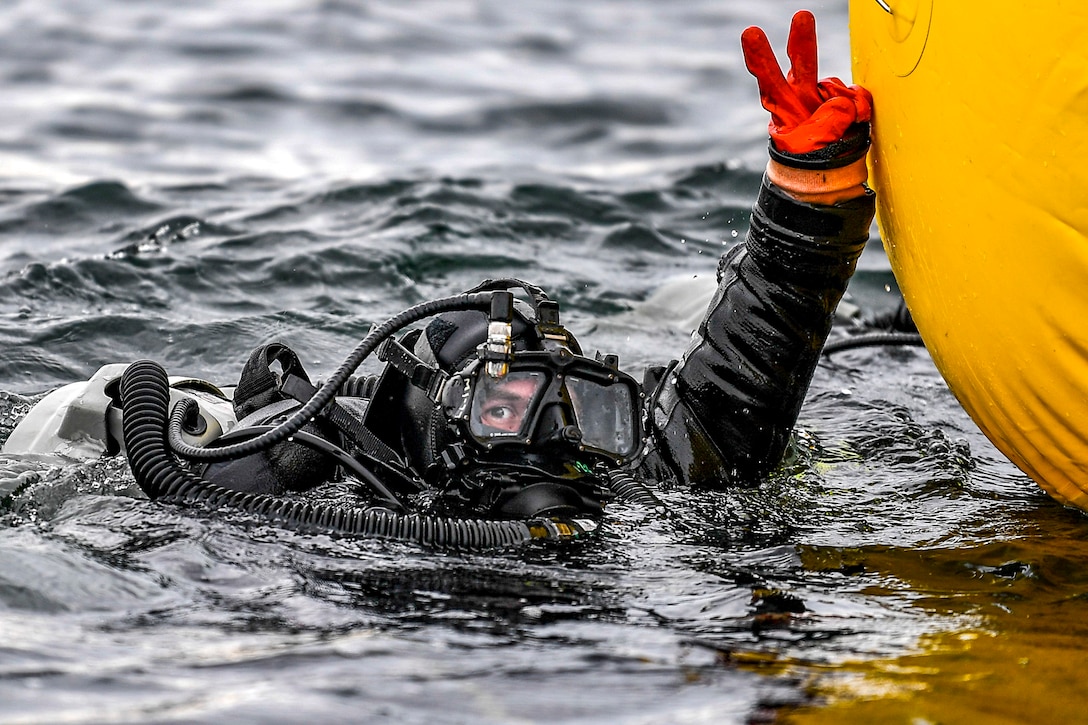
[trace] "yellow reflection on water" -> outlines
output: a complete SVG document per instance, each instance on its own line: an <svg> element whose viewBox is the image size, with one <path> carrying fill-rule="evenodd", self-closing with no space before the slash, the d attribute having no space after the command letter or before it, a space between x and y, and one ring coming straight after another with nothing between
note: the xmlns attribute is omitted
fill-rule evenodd
<svg viewBox="0 0 1088 725"><path fill-rule="evenodd" d="M1088 549L1082 538L1086 528L1081 520L1058 535L1044 535L971 547L939 549L844 549L809 547L801 552L807 569L824 570L839 563L862 568L882 584L868 588L867 594L907 600L937 621L964 622L968 627L924 634L913 650L900 656L797 666L798 672L809 675L812 704L780 712L780 723L1088 723Z"/></svg>
<svg viewBox="0 0 1088 725"><path fill-rule="evenodd" d="M1028 630L948 633L924 637L919 652L889 660L848 663L836 667L836 673L817 680L812 693L821 704L782 713L781 723L1072 723L1088 721L1088 692L1082 683L1087 662L1083 628L1073 633L1041 633Z"/></svg>

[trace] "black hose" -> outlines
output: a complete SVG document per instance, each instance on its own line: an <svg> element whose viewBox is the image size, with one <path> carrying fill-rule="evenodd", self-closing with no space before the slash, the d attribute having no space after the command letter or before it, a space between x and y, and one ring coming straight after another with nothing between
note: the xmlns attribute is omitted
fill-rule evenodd
<svg viewBox="0 0 1088 725"><path fill-rule="evenodd" d="M296 431L289 440L299 443L328 456L362 480L385 504L398 511L404 511L404 506L384 484L378 477L342 448L319 436L302 431ZM185 397L175 405L170 415L167 431L167 440L173 450L183 444L182 431L187 416L198 413L199 407L195 400ZM227 439L250 438L271 430L275 426L252 426L226 434L216 440L226 442Z"/></svg>
<svg viewBox="0 0 1088 725"><path fill-rule="evenodd" d="M662 506L664 505L648 486L626 471L614 469L607 471L606 476L609 483L609 487L619 500L649 506Z"/></svg>
<svg viewBox="0 0 1088 725"><path fill-rule="evenodd" d="M289 418L271 430L252 439L226 446L211 448L205 448L184 444L173 449L176 454L188 459L206 461L220 461L247 456L267 449L285 440L314 419L337 394L341 386L364 360L376 349L378 345L398 330L418 320L448 311L472 309L490 310L491 292L479 292L470 294L462 294L421 303L401 312L372 329L345 360L340 367L314 394L312 398Z"/></svg>
<svg viewBox="0 0 1088 725"><path fill-rule="evenodd" d="M350 397L357 397L368 398L372 397L374 389L377 386L378 376L353 376L348 378L345 382L341 384L338 395Z"/></svg>
<svg viewBox="0 0 1088 725"><path fill-rule="evenodd" d="M925 345L920 335L913 333L872 332L858 335L839 340L826 344L821 353L826 356L841 351L870 346L886 346L891 345L924 347Z"/></svg>
<svg viewBox="0 0 1088 725"><path fill-rule="evenodd" d="M215 509L230 508L265 517L275 524L298 531L395 539L444 548L473 549L504 548L536 540L568 541L581 538L590 531L575 522L538 519L524 521L468 520L416 514L403 514L379 507L365 508L333 506L280 498L264 494L234 491L205 480L182 467L167 446L167 432L170 389L166 371L155 362L145 360L132 363L120 378L120 394L123 413L122 430L129 462L138 485L153 500L186 505L203 505Z"/></svg>

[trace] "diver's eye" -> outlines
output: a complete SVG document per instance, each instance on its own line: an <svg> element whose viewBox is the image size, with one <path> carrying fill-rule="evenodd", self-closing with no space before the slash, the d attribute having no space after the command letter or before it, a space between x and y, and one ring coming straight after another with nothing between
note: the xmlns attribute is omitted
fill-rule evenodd
<svg viewBox="0 0 1088 725"><path fill-rule="evenodd" d="M485 420L499 421L511 418L515 415L515 411L510 406L504 405L496 405L486 409L484 412L484 416Z"/></svg>
<svg viewBox="0 0 1088 725"><path fill-rule="evenodd" d="M534 372L514 373L501 379L481 378L478 382L475 392L472 413L475 425L482 427L477 432L483 435L498 433L516 433L520 431L531 412L533 401L544 383L543 374Z"/></svg>
<svg viewBox="0 0 1088 725"><path fill-rule="evenodd" d="M481 422L486 426L512 432L519 429L524 412L511 404L498 403L484 407L481 416Z"/></svg>

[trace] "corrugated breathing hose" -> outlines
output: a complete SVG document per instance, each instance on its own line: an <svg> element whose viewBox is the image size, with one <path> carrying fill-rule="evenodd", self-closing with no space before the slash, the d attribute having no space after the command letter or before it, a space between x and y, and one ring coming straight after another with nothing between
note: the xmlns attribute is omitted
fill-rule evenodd
<svg viewBox="0 0 1088 725"><path fill-rule="evenodd" d="M137 483L151 499L170 503L234 509L268 518L271 522L295 530L365 537L389 538L445 548L478 550L510 547L536 540L569 541L582 538L594 529L580 522L539 519L523 521L457 519L419 514L405 514L378 507L365 508L332 506L228 489L205 480L183 467L167 446L170 389L166 371L155 362L145 360L130 364L120 380L120 392L123 415L122 430L129 462Z"/></svg>

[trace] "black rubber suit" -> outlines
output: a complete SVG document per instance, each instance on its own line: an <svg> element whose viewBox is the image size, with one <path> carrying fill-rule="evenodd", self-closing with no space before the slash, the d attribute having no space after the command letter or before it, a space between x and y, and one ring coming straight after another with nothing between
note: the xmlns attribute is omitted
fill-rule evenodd
<svg viewBox="0 0 1088 725"><path fill-rule="evenodd" d="M765 179L753 210L748 238L721 257L718 272L719 287L689 348L679 361L648 374L648 452L635 464L641 480L717 487L755 484L782 459L838 304L867 241L875 207L873 192L833 206L802 204ZM275 493L309 488L331 478L336 467L315 452L283 444L269 452L226 464L213 464L204 477L235 490ZM234 399L239 419L282 397L266 379L257 384L268 389L255 396L246 391L246 372ZM252 357L246 368L267 374L267 349ZM313 431L331 438L337 433L319 422Z"/></svg>

